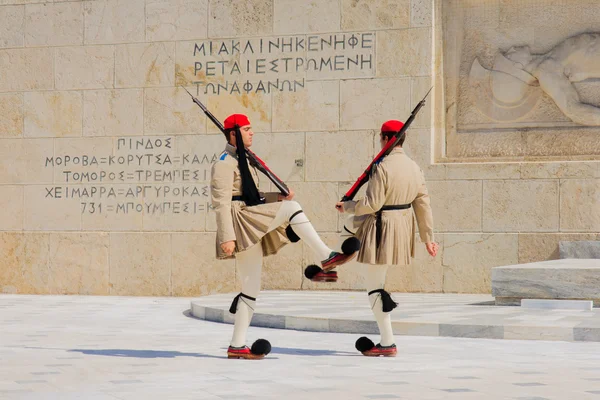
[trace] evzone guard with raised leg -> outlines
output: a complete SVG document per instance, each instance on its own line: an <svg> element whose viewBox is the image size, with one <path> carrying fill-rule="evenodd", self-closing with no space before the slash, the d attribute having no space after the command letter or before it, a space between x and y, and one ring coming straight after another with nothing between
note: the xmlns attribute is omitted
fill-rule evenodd
<svg viewBox="0 0 600 400"><path fill-rule="evenodd" d="M249 166L247 155L258 158L247 149L252 145L254 133L247 117L241 114L233 114L226 119L222 130L227 140L226 147L212 167L211 176L211 189L212 207L216 213L217 221L217 258L224 259L235 257L237 261L237 268L241 281L242 291L234 298L229 311L235 315L233 336L227 352L229 358L260 359L270 352L270 343L263 339L257 340L250 349L246 345L246 335L255 308L256 300L261 288L261 274L263 257L275 254L290 241L302 240L319 256L323 270L329 270L345 263L356 256L357 246L346 254L334 251L325 245L302 210L300 204L292 200L295 193L279 182L285 194L277 193L261 193L257 190L259 179L254 163ZM264 173L266 165L259 160Z"/></svg>

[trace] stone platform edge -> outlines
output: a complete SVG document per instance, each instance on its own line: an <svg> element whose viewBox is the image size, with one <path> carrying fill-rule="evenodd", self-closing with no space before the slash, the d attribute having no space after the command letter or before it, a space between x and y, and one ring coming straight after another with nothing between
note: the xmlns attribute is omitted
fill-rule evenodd
<svg viewBox="0 0 600 400"><path fill-rule="evenodd" d="M573 327L526 325L476 324L454 324L431 322L414 322L392 321L393 334L403 336L420 336L517 340L574 341L600 342L600 327ZM361 334L378 334L378 329L375 321L327 318L289 316L255 312L250 326L277 329L285 329L314 332ZM226 309L204 306L192 300L190 312L193 317L212 322L234 324L234 316Z"/></svg>

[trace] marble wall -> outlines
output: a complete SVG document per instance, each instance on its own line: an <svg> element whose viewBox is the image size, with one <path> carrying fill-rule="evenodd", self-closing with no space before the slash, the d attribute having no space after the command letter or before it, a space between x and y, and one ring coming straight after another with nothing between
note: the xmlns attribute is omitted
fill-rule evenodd
<svg viewBox="0 0 600 400"><path fill-rule="evenodd" d="M377 130L386 119L404 119L433 83L433 95L410 129L405 148L423 168L430 189L440 253L434 261L420 244L414 264L391 271L390 289L427 292L490 292L491 267L557 257L559 240L596 240L600 230L600 168L593 149L599 130L590 127L561 135L538 129L519 134L523 140L514 145L514 132L463 133L449 122L456 104L451 87L456 81L448 71L456 31L447 32L448 18L461 10L469 16L504 5L507 1L375 0L316 0L309 2L282 0L106 0L76 1L0 0L0 261L0 292L31 293L192 296L239 290L234 261L214 260L215 217L208 207L210 166L225 145L222 136L189 98L182 85L201 99L220 120L235 111L248 114L257 133L254 149L297 194L297 199L326 241L333 244L341 222L333 206L377 152ZM362 289L364 285L359 265L343 267L338 284L313 284L302 277L303 266L315 260L302 242L265 261L263 285L265 289ZM514 150L526 148L538 158L527 158ZM599 6L576 0L583 5L600 12ZM271 189L265 177L260 187ZM516 17L505 24L520 24Z"/></svg>

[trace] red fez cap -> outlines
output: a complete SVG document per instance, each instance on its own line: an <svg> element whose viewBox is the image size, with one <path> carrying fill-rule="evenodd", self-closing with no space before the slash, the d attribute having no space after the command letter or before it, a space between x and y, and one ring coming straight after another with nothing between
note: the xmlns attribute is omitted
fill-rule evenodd
<svg viewBox="0 0 600 400"><path fill-rule="evenodd" d="M384 123L381 128L381 132L397 132L401 130L404 125L404 123L400 121L396 120L389 120Z"/></svg>
<svg viewBox="0 0 600 400"><path fill-rule="evenodd" d="M246 115L240 114L232 114L224 120L224 129L229 130L227 129L232 129L237 125L240 127L247 126L245 125L250 125L250 122Z"/></svg>

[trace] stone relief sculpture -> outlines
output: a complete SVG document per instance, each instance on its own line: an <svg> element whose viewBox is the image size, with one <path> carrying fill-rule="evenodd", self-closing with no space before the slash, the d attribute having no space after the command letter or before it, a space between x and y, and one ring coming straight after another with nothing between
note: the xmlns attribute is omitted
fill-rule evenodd
<svg viewBox="0 0 600 400"><path fill-rule="evenodd" d="M512 47L505 54L497 53L491 70L485 69L476 58L471 67L469 81L476 98L475 104L486 116L498 121L514 121L524 116L535 107L543 91L551 98L565 115L577 124L592 126L600 126L600 108L581 102L579 95L573 83L600 77L600 33L584 33L569 38L560 43L547 53L540 55L532 55L528 46Z"/></svg>

